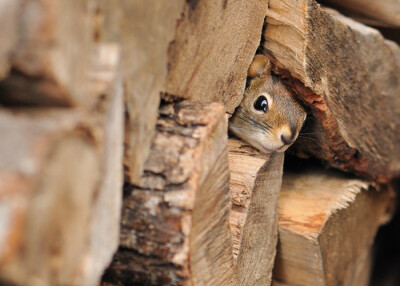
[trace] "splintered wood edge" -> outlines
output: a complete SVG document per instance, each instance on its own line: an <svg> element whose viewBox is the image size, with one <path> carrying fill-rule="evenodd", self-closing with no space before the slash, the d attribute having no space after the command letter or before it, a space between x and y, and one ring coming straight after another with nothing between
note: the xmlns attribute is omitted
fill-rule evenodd
<svg viewBox="0 0 400 286"><path fill-rule="evenodd" d="M231 170L230 188L232 196L232 210L230 216L230 224L233 237L233 253L236 264L239 285L267 285L271 283L276 248L278 227L278 211L277 207L282 177L283 153L277 153L270 155L261 153L242 141L231 137L228 141L230 172Z"/></svg>
<svg viewBox="0 0 400 286"><path fill-rule="evenodd" d="M296 174L288 172L284 176L280 201L280 213L279 228L280 240L274 274L274 279L284 284L296 283L300 285L309 285L313 283L320 285L333 285L337 282L331 279L353 279L359 281L365 281L369 265L369 256L377 228L388 220L391 215L390 211L393 201L393 194L391 190L383 186L356 179L347 178L335 172L310 171L305 173ZM344 266L341 261L351 261ZM297 259L302 256L301 262Z"/></svg>

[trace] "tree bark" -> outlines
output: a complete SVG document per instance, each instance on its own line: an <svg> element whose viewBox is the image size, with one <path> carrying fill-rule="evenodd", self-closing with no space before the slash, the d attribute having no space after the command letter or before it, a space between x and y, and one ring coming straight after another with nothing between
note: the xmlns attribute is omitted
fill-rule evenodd
<svg viewBox="0 0 400 286"><path fill-rule="evenodd" d="M228 220L231 203L228 185L229 176L227 152L227 124L222 105L183 102L176 104L168 104L161 107L160 116L157 122L157 133L139 185L126 184L122 214L120 248L111 266L106 273L103 280L112 285L120 283L127 285L231 285L235 280L233 268L231 236L228 226Z"/></svg>

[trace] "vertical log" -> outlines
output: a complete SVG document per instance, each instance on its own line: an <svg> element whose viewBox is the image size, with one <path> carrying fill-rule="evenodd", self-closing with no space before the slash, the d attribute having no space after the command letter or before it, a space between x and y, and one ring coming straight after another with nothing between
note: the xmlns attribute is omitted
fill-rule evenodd
<svg viewBox="0 0 400 286"><path fill-rule="evenodd" d="M226 145L227 141L227 123L222 105L216 104L207 105L184 102L175 105L169 104L162 107L160 111L160 117L157 122L157 133L153 143L150 155L145 166L145 171L138 186L127 184L124 193L121 229L120 248L104 277L104 282L113 284L140 285L146 284L157 285L231 285L235 280L233 269L231 237L228 226L228 219L230 208L230 198L228 186L229 175Z"/></svg>

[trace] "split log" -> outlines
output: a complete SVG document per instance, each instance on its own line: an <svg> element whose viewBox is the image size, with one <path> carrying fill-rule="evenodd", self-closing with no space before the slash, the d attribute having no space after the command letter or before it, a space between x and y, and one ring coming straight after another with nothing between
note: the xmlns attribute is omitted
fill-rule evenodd
<svg viewBox="0 0 400 286"><path fill-rule="evenodd" d="M176 35L168 50L169 67L164 99L172 97L181 97L197 101L206 102L218 101L223 103L227 112L231 114L239 104L243 96L248 68L260 43L262 28L268 4L267 0L246 1L211 0L199 1L191 0L186 2L182 15L176 27Z"/></svg>
<svg viewBox="0 0 400 286"><path fill-rule="evenodd" d="M125 184L121 227L120 248L102 280L108 285L232 285L235 280L233 268L231 236L228 224L229 213L231 206L229 188L229 175L227 151L227 123L222 104L206 104L183 102L174 105L170 104L161 106L160 117L157 122L157 133L139 186Z"/></svg>
<svg viewBox="0 0 400 286"><path fill-rule="evenodd" d="M79 285L98 285L104 271L111 262L114 254L117 250L119 245L120 221L123 185L123 156L124 122L123 94L119 47L114 44L104 43L96 46L95 51L93 52L90 76L90 91L93 96L101 95L104 101L97 111L100 115L96 121L96 126L102 127L97 133L97 141L101 143L101 172L99 185L90 207L91 211L88 234L88 244L83 255L80 271L70 280L70 284Z"/></svg>
<svg viewBox="0 0 400 286"><path fill-rule="evenodd" d="M350 15L358 20L361 19L364 23L372 25L381 26L400 27L400 0L371 1L367 0L355 0L345 1L331 0L327 0L327 2L338 6L339 7L344 8L346 12L350 13Z"/></svg>
<svg viewBox="0 0 400 286"><path fill-rule="evenodd" d="M377 30L365 26L340 15L331 15L321 9L314 0L270 0L267 14L264 47L271 60L282 70L287 70L296 80L290 77L287 82L303 101L310 105L316 121L310 128L309 132L314 133L315 138L302 144L300 151L303 155L312 154L326 161L332 166L348 172L353 172L366 178L387 183L392 177L400 176L400 140L400 98L400 82L397 76L400 72L400 48L395 43L385 40ZM287 72L284 76L289 76Z"/></svg>
<svg viewBox="0 0 400 286"><path fill-rule="evenodd" d="M233 256L237 259L238 285L271 285L272 271L275 258L278 233L278 202L281 185L284 152L270 155L262 154L242 141L232 138L228 142L229 158L229 164L231 173L230 186L232 197L232 210L230 216L230 224L233 237Z"/></svg>
<svg viewBox="0 0 400 286"><path fill-rule="evenodd" d="M0 39L4 39L0 43L0 81L8 74L10 68L10 64L9 60L12 49L16 43L17 39L17 7L18 1L12 0L5 0L0 3Z"/></svg>
<svg viewBox="0 0 400 286"><path fill-rule="evenodd" d="M0 142L0 192L2 217L0 247L0 278L3 284L8 282L18 285L67 285L77 270L82 254L85 250L92 201L95 194L100 172L100 161L96 151L91 131L82 124L82 115L74 111L56 110L47 111L41 110L7 111L2 109L0 113L0 122L1 134L7 134Z"/></svg>
<svg viewBox="0 0 400 286"><path fill-rule="evenodd" d="M20 0L18 1L2 1L1 8L6 6L6 16L5 21L10 20L6 27L16 22L17 28L9 27L12 31L8 34L15 32L10 38L11 42L5 41L11 46L5 47L13 54L5 55L0 52L1 58L9 56L8 60L11 71L0 84L0 103L8 105L34 105L38 106L48 105L57 106L90 105L93 99L87 96L87 91L85 86L91 48L93 30L91 25L93 14L89 9L91 0L78 1L60 0L55 1L51 0L40 1L32 0ZM8 14L10 5L16 5L16 12ZM13 44L12 37L17 37L18 41ZM1 37L4 32L0 32Z"/></svg>
<svg viewBox="0 0 400 286"><path fill-rule="evenodd" d="M368 285L370 273L372 246L378 227L389 220L391 214L389 210L393 209L393 193L388 188L357 179L353 179L341 173L310 169L306 172L285 172L283 179L280 199L279 238L277 256L274 271L274 285Z"/></svg>
<svg viewBox="0 0 400 286"><path fill-rule="evenodd" d="M0 109L0 127L2 134L7 134L0 144L0 195L2 219L0 226L0 283L16 285L97 285L105 268L110 262L119 242L119 223L122 192L122 178L123 113L121 82L118 78L119 74L119 62L118 49L111 44L98 47L90 83L91 97L99 97L103 99L91 113L73 109Z"/></svg>
<svg viewBox="0 0 400 286"><path fill-rule="evenodd" d="M203 102L222 101L227 111L232 113L241 100L245 86L247 69L259 44L267 4L266 0L247 2L222 0L188 1L181 0L170 3L155 0L151 1L125 1L121 3L109 0L99 0L97 17L98 21L97 37L109 40L120 40L122 46L126 93L127 112L125 162L126 180L134 184L139 184L154 133L161 92L163 100L179 99L183 98Z"/></svg>

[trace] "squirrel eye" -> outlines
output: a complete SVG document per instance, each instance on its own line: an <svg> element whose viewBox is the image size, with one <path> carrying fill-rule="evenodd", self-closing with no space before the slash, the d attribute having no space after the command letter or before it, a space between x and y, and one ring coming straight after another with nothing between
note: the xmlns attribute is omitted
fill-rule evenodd
<svg viewBox="0 0 400 286"><path fill-rule="evenodd" d="M265 96L259 96L254 103L254 108L258 111L267 112L268 110L268 102Z"/></svg>

